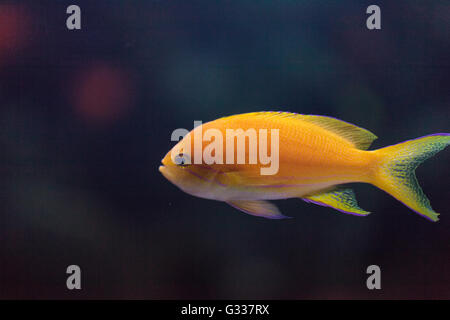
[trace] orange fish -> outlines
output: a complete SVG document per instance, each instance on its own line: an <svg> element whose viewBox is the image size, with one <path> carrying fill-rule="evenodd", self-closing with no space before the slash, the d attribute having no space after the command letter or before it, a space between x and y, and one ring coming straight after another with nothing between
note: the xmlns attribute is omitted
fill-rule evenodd
<svg viewBox="0 0 450 320"><path fill-rule="evenodd" d="M353 190L341 185L355 182L371 184L385 191L419 214L433 221L438 221L438 214L431 207L429 201L420 188L414 173L418 165L450 144L450 133L437 133L376 150L367 150L376 136L367 130L337 119L325 116L295 114L286 112L256 112L221 118L198 126L186 135L163 159L159 170L166 178L185 192L198 197L223 201L246 213L272 219L286 218L270 200L293 198L300 198L308 202L330 207L352 215L364 216L370 213L358 207ZM271 174L263 174L264 168L268 169L267 157L269 153L273 156L278 154L277 165ZM261 141L268 143L265 163L255 163L255 152L261 156ZM251 146L253 132L260 133L259 138L260 145L256 149ZM239 162L239 139L245 144L244 158ZM216 161L212 163L201 158L208 152ZM226 134L233 129L235 135L230 138ZM268 133L265 137L261 133Z"/></svg>

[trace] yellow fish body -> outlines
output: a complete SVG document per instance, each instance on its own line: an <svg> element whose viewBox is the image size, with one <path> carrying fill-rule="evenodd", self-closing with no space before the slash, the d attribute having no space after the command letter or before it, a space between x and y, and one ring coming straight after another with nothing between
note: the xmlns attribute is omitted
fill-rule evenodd
<svg viewBox="0 0 450 320"><path fill-rule="evenodd" d="M204 198L223 201L246 213L273 219L285 218L276 206L266 200L300 198L306 201L333 208L346 213L363 216L370 213L358 207L353 190L339 185L356 182L369 183L387 192L421 215L433 221L438 221L438 213L434 212L416 180L414 170L422 162L450 144L450 134L444 133L430 135L373 151L366 151L376 136L370 132L354 125L331 117L311 115L304 115L285 112L256 112L220 118L197 127L185 136L163 159L159 169L166 178L187 193ZM249 129L253 129L257 132L271 132L267 136L267 152L273 155L278 149L278 161L276 173L268 175L262 174L261 168L267 168L268 164L256 163L248 163L256 149L250 150L250 136L245 136ZM214 139L202 134L213 131L226 137L229 129L239 133L234 137L232 148L227 149L227 145L232 142L228 138L223 138L223 153L212 152L220 161L207 163L198 157L203 155ZM245 163L237 163L238 145L235 141L242 137L247 142L245 152ZM277 129L278 139L276 146L271 138L273 129ZM201 153L196 153L196 142ZM236 160L232 164L227 159Z"/></svg>

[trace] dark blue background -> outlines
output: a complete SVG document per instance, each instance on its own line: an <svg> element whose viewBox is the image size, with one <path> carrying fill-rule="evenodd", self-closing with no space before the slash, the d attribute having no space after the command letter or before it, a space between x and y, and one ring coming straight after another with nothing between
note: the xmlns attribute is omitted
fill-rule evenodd
<svg viewBox="0 0 450 320"><path fill-rule="evenodd" d="M160 161L173 144L169 139L174 128L192 128L194 120L208 121L227 115L252 111L279 110L332 116L364 127L378 135L373 149L432 133L449 131L450 6L448 1L94 1L17 1L0 4L0 298L147 298L151 299L206 298L288 299L315 298L450 298L450 221L448 184L450 153L446 150L424 163L417 171L419 181L442 220L432 224L374 186L354 185L361 207L374 213L362 219L294 199L276 202L284 213L296 219L273 221L245 215L223 203L195 198L180 191L157 172ZM82 291L66 290L66 266L77 263L82 268ZM82 9L82 30L66 30L66 6L76 3ZM382 291L366 290L366 268L375 263L382 269ZM382 12L382 30L371 31L366 28L366 7L378 3Z"/></svg>

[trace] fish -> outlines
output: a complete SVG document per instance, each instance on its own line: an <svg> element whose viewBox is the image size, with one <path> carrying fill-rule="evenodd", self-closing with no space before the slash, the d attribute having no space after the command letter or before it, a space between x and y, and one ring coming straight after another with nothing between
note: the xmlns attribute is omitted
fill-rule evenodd
<svg viewBox="0 0 450 320"><path fill-rule="evenodd" d="M225 202L231 206L247 214L270 219L282 219L287 218L271 200L298 198L310 203L332 208L344 213L357 216L367 216L370 212L359 207L355 194L349 183L368 183L386 192L420 215L434 222L439 220L439 214L434 211L418 183L414 170L424 161L450 145L450 133L435 133L375 150L368 150L370 146L377 136L367 130L350 123L332 117L317 115L308 115L286 112L264 111L227 116L199 125L185 135L163 158L159 170L164 177L184 192L197 197ZM273 156L278 150L278 167L275 173L269 175L263 174L261 170L267 167L267 163L247 163L226 161L228 155L233 161L238 157L234 154L230 157L229 152L238 153L236 139L243 138L245 142L245 160L251 159L250 135L246 134L252 129L261 133L270 131L271 138L278 134L277 144L271 139L267 149ZM225 137L229 129L235 132L234 140L224 139L223 154L218 149L210 153L220 161L213 162L200 159L208 148L211 149L212 138L204 139L201 134L212 131ZM196 142L199 147L196 154Z"/></svg>

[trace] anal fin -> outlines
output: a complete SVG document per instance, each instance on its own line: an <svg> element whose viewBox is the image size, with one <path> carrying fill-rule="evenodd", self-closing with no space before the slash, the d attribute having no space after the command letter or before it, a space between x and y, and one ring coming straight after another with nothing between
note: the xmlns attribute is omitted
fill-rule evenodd
<svg viewBox="0 0 450 320"><path fill-rule="evenodd" d="M359 207L354 193L352 189L346 188L337 188L325 192L303 197L302 196L302 200L324 206L328 206L344 213L361 216L365 216L371 213L364 210Z"/></svg>
<svg viewBox="0 0 450 320"><path fill-rule="evenodd" d="M227 201L228 204L241 211L248 214L252 215L266 218L271 219L280 219L291 218L282 214L277 207L273 204L267 201L257 200L234 200L232 201Z"/></svg>

